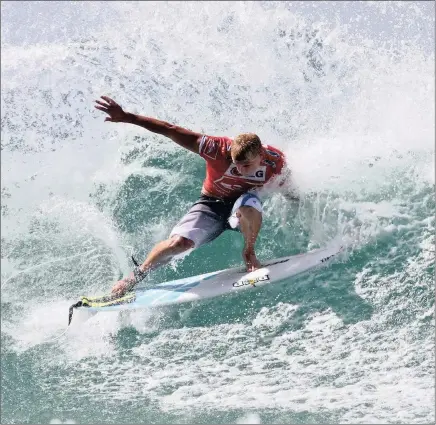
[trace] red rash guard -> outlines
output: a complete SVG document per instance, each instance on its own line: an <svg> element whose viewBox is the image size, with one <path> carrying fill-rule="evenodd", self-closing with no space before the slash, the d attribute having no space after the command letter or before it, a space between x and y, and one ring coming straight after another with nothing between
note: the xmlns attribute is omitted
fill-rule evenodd
<svg viewBox="0 0 436 425"><path fill-rule="evenodd" d="M203 183L203 189L207 194L218 198L233 199L238 197L251 189L259 188L263 186L271 179L281 173L285 163L285 158L283 153L279 150L273 147L267 145L263 145L264 151L264 156L260 166L254 174L249 176L242 176L237 170L236 166L232 161L230 154L232 139L225 137L218 137L203 135L200 140L199 153L206 161L206 177Z"/></svg>

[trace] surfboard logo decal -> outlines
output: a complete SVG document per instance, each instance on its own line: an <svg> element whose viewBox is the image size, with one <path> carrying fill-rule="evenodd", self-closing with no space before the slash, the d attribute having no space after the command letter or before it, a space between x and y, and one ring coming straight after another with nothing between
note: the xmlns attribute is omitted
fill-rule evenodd
<svg viewBox="0 0 436 425"><path fill-rule="evenodd" d="M244 286L251 285L255 286L255 283L270 280L269 275L266 275L258 277L251 279L245 279L237 281L232 284L233 287L239 287Z"/></svg>
<svg viewBox="0 0 436 425"><path fill-rule="evenodd" d="M271 263L266 264L265 267L266 267L279 264L284 263L289 261L289 258L283 260L281 260Z"/></svg>
<svg viewBox="0 0 436 425"><path fill-rule="evenodd" d="M322 259L321 260L322 264L323 263L327 261L335 256L335 254L333 254L329 256Z"/></svg>

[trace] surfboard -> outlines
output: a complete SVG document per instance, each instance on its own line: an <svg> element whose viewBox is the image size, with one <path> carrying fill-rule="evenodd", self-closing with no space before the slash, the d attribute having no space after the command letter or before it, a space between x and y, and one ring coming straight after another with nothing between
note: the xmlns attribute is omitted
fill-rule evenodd
<svg viewBox="0 0 436 425"><path fill-rule="evenodd" d="M344 249L340 244L331 246L292 256L278 258L264 262L263 267L252 272L247 272L244 267L226 269L162 283L156 285L152 288L138 288L116 299L112 294L100 297L84 297L70 308L69 324L71 319L74 308L97 312L102 311L118 311L132 309L152 308L201 300L240 291L249 290L267 285L274 284L319 266L325 265L335 258Z"/></svg>

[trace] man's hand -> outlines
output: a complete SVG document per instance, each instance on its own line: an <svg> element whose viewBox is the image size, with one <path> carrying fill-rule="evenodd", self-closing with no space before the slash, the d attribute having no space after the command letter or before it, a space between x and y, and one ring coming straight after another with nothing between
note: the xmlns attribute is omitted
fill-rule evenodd
<svg viewBox="0 0 436 425"><path fill-rule="evenodd" d="M254 249L250 248L245 248L243 251L243 258L246 265L247 271L248 272L249 272L253 271L262 267L261 263L258 260L254 251Z"/></svg>
<svg viewBox="0 0 436 425"><path fill-rule="evenodd" d="M107 113L110 116L105 118L105 121L114 122L126 122L127 118L127 113L123 110L121 106L117 104L114 100L106 96L100 96L105 102L98 100L94 101L99 105L95 105L95 108Z"/></svg>

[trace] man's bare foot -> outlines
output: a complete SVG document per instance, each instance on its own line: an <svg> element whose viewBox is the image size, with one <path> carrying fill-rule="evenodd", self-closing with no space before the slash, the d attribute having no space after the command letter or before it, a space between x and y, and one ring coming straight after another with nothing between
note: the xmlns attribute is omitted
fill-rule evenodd
<svg viewBox="0 0 436 425"><path fill-rule="evenodd" d="M262 267L261 263L260 263L255 254L254 250L250 249L244 249L243 254L243 258L246 265L247 272L249 272L253 271Z"/></svg>
<svg viewBox="0 0 436 425"><path fill-rule="evenodd" d="M116 282L111 291L112 295L117 296L121 296L123 295L130 290L135 286L135 279L132 271L132 273L129 276Z"/></svg>

